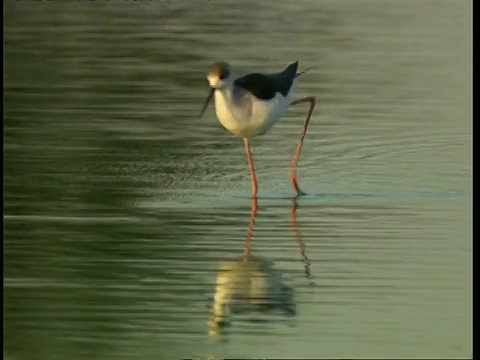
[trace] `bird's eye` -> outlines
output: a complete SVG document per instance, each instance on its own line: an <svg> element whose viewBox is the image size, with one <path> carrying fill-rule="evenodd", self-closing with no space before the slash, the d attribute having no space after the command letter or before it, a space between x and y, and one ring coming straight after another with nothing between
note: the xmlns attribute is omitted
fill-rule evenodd
<svg viewBox="0 0 480 360"><path fill-rule="evenodd" d="M228 77L230 74L229 70L225 70L221 73L223 74L220 76L221 81L222 80Z"/></svg>

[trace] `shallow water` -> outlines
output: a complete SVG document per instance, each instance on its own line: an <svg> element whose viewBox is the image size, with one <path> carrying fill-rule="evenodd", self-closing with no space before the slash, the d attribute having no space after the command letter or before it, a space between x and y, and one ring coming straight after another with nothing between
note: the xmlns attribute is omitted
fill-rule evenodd
<svg viewBox="0 0 480 360"><path fill-rule="evenodd" d="M9 0L5 5L5 276L5 353L8 359L142 359L298 357L334 358L471 357L471 248L471 7L469 1L341 1L257 2L209 1L41 2ZM253 140L252 145L260 189L257 213L251 222L250 179L242 141L223 131L210 107L202 120L197 117L207 93L206 67L218 59L230 61L239 75L252 71L275 71L298 59L302 69L314 66L299 82L296 97L314 95L318 98L299 168L300 185L309 194L294 202L287 169L302 129L307 107L294 107L269 134ZM273 312L237 315L226 331L212 337L208 330L209 308L220 264L243 256L250 225L249 253L271 263L294 293L296 316Z"/></svg>

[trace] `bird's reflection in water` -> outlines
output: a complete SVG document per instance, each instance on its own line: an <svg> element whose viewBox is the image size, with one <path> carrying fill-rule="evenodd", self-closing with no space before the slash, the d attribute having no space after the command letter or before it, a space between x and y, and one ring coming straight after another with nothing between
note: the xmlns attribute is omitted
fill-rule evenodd
<svg viewBox="0 0 480 360"><path fill-rule="evenodd" d="M209 334L217 334L227 326L231 324L233 314L261 312L276 310L288 315L296 315L296 306L293 289L285 284L281 274L274 268L272 263L264 258L251 255L250 248L258 205L255 198L252 203L250 223L243 255L235 259L223 263L220 267L218 272L214 297L209 318ZM296 220L297 200L293 199L290 221L305 265L305 276L310 277L310 267L308 259L305 254L305 249Z"/></svg>

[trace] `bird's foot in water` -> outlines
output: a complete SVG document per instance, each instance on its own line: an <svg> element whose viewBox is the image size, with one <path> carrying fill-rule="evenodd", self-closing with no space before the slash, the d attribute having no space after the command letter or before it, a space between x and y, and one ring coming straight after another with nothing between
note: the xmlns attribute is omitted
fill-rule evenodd
<svg viewBox="0 0 480 360"><path fill-rule="evenodd" d="M296 198L299 198L300 196L307 195L307 193L305 192L297 186L296 187L296 191L297 193Z"/></svg>

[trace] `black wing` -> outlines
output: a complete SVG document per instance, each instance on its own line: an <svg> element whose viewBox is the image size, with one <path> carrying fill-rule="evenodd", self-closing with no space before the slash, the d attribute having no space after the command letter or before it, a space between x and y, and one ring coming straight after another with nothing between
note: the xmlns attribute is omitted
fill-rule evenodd
<svg viewBox="0 0 480 360"><path fill-rule="evenodd" d="M287 95L295 79L298 66L298 60L297 62L290 64L286 69L279 73L271 74L249 74L235 80L235 85L240 87L250 92L259 99L264 100L268 100L273 98L278 91L284 96Z"/></svg>

